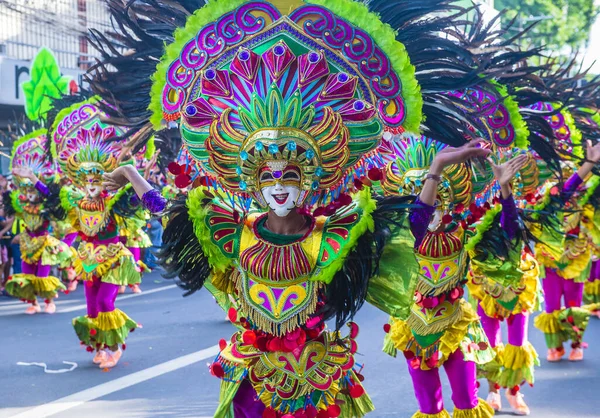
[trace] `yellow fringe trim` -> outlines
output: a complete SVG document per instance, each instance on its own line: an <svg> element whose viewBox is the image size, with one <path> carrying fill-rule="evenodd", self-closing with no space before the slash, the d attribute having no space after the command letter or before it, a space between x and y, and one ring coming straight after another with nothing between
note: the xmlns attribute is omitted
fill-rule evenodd
<svg viewBox="0 0 600 418"><path fill-rule="evenodd" d="M426 414L419 411L418 411L411 417L414 418L451 418L450 414L444 409L440 412L435 414Z"/></svg>
<svg viewBox="0 0 600 418"><path fill-rule="evenodd" d="M454 409L452 417L455 418L490 418L494 417L494 411L489 404L482 399L480 397L478 400L478 404L475 408L462 410L457 408Z"/></svg>
<svg viewBox="0 0 600 418"><path fill-rule="evenodd" d="M588 295L600 295L600 280L596 280L592 282L586 282L584 286L584 293Z"/></svg>
<svg viewBox="0 0 600 418"><path fill-rule="evenodd" d="M438 341L439 347L439 355L438 368L447 360L449 356L459 348L467 333L471 323L478 321L479 318L467 302L462 298L459 303L461 304L459 308L462 312L461 319L449 327ZM405 321L395 319L391 317L391 326L389 334L391 340L397 349L406 352L409 346L413 347L418 346L410 328ZM425 349L421 356L422 358L421 367L424 371L428 369L425 363ZM411 348L410 351L415 351Z"/></svg>
<svg viewBox="0 0 600 418"><path fill-rule="evenodd" d="M52 276L42 277L33 276L29 279L36 293L49 292L55 292L59 289L64 289L64 286L58 278Z"/></svg>
<svg viewBox="0 0 600 418"><path fill-rule="evenodd" d="M97 329L104 331L109 331L119 329L123 327L129 318L125 313L118 309L116 309L110 312L100 312L97 318L94 319Z"/></svg>
<svg viewBox="0 0 600 418"><path fill-rule="evenodd" d="M537 316L534 321L534 326L539 330L546 334L554 334L558 333L562 331L558 318L558 314L560 314L561 310L558 310L552 313L548 313L544 312Z"/></svg>
<svg viewBox="0 0 600 418"><path fill-rule="evenodd" d="M507 369L518 370L522 368L530 368L537 364L538 364L538 356L536 351L530 342L526 342L523 346L516 346L509 344L506 345L500 356L502 365Z"/></svg>
<svg viewBox="0 0 600 418"><path fill-rule="evenodd" d="M119 247L112 257L105 260L97 266L93 272L88 273L84 270L82 257L88 257L97 256L100 254L95 254L79 251L79 257L74 261L73 266L77 275L82 277L85 280L91 280L94 275L101 277L105 276L108 272L114 268L116 264L120 262L123 257L133 257L131 252L123 245L119 243L120 244L109 244L109 246L99 246L97 247L91 246L95 252L99 253L101 251L103 256L115 247L119 245Z"/></svg>

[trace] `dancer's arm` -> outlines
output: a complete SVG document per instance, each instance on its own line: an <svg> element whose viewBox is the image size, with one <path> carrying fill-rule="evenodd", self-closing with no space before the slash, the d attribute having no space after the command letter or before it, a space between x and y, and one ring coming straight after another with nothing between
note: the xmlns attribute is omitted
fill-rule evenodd
<svg viewBox="0 0 600 418"><path fill-rule="evenodd" d="M501 192L501 197L500 202L502 205L501 224L503 228L507 233L510 239L514 238L519 227L518 222L518 215L517 210L510 186L510 184L517 173L528 161L527 155L521 154L502 164L497 165L490 159L488 159L493 171L494 175L500 186Z"/></svg>
<svg viewBox="0 0 600 418"><path fill-rule="evenodd" d="M600 160L600 142L599 142L592 146L592 142L587 140L586 160L580 167L577 172L572 175L565 183L561 195L561 200L566 203L581 184L582 184L584 179L587 177L594 167Z"/></svg>
<svg viewBox="0 0 600 418"><path fill-rule="evenodd" d="M110 190L116 190L130 183L146 209L155 214L163 211L168 201L156 190L140 175L135 167L131 165L126 165L118 168L111 173L104 174L104 186Z"/></svg>
<svg viewBox="0 0 600 418"><path fill-rule="evenodd" d="M435 210L435 203L438 185L441 180L441 175L445 167L454 164L462 163L472 158L484 158L491 152L478 146L484 141L476 140L457 148L448 147L439 152L434 159L431 165L422 190L415 204L415 208L411 211L410 218L411 230L415 238L415 247L419 246L426 233L431 217Z"/></svg>
<svg viewBox="0 0 600 418"><path fill-rule="evenodd" d="M24 167L17 167L12 170L13 175L23 178L27 178L34 184L36 189L43 195L46 196L49 194L49 190L47 186L39 180L39 178L35 175L31 169Z"/></svg>

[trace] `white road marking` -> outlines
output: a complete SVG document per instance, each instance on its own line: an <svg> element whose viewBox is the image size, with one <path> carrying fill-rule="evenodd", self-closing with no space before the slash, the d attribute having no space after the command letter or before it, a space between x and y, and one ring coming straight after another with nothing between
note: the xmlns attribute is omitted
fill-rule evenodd
<svg viewBox="0 0 600 418"><path fill-rule="evenodd" d="M186 355L177 358L140 371L113 380L39 406L15 415L9 418L46 418L76 407L126 388L193 364L212 358L218 354L219 350L218 344L211 347Z"/></svg>
<svg viewBox="0 0 600 418"><path fill-rule="evenodd" d="M29 305L21 301L18 301L11 305L4 304L0 304L0 311L4 311L11 310L17 308L21 309L22 307L24 311L24 309ZM58 306L63 306L68 304L79 303L83 301L84 300L78 299L75 299L71 300L63 300L65 301L56 300L57 307Z"/></svg>
<svg viewBox="0 0 600 418"><path fill-rule="evenodd" d="M174 284L144 291L141 293L134 293L126 295L121 295L117 297L117 301L120 301L136 297L138 297L163 291L172 289L178 286ZM85 303L64 308L61 306L69 301L63 303L57 300L56 304L57 308L56 314L67 313L76 311L81 310L85 310L87 307ZM26 304L22 302L18 302L21 303L12 307L16 312L1 312L0 317L5 316L9 316L21 314L23 313L26 307Z"/></svg>
<svg viewBox="0 0 600 418"><path fill-rule="evenodd" d="M70 372L76 369L78 365L74 362L63 361L62 363L65 364L70 365L70 368L66 369L58 369L56 370L48 369L46 363L39 363L35 362L31 363L21 362L17 362L17 365L22 366L36 366L41 367L43 368L45 373L52 374L58 374L63 373Z"/></svg>

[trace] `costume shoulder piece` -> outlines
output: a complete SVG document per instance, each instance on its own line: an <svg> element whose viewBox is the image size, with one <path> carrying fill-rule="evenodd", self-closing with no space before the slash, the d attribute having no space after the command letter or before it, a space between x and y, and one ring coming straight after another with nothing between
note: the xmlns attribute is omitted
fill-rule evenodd
<svg viewBox="0 0 600 418"><path fill-rule="evenodd" d="M84 198L84 193L79 189L71 185L69 186L63 186L60 191L60 201L61 205L65 210L69 211L77 207L78 202Z"/></svg>
<svg viewBox="0 0 600 418"><path fill-rule="evenodd" d="M194 234L199 241L209 263L217 272L222 272L232 265L233 260L239 256L240 240L243 223L239 214L233 206L227 206L224 200L217 198L203 188L197 188L190 192L186 201L189 217L193 224Z"/></svg>
<svg viewBox="0 0 600 418"><path fill-rule="evenodd" d="M342 267L346 258L357 242L358 238L368 230L373 230L373 222L372 213L376 207L376 202L371 198L369 189L364 189L355 196L353 203L342 208L324 221L322 229L322 236L319 254L316 264L313 280L330 283L336 274Z"/></svg>

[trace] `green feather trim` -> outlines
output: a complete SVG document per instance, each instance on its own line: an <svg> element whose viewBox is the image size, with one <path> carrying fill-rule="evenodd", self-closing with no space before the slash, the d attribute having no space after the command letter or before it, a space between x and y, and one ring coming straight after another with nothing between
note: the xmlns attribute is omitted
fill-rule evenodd
<svg viewBox="0 0 600 418"><path fill-rule="evenodd" d="M62 208L67 211L71 210L77 206L77 201L84 197L83 193L71 186L69 186L60 188L59 197Z"/></svg>
<svg viewBox="0 0 600 418"><path fill-rule="evenodd" d="M156 148L155 139L153 135L148 141L146 145L146 151L144 155L144 158L148 160L152 159L152 158L156 151Z"/></svg>
<svg viewBox="0 0 600 418"><path fill-rule="evenodd" d="M204 202L207 197L202 188L196 188L189 192L186 202L188 210L188 214L193 224L195 234L209 263L212 268L214 273L224 273L232 264L232 259L224 255L218 245L213 242L211 238L211 233L205 221L211 208Z"/></svg>
<svg viewBox="0 0 600 418"><path fill-rule="evenodd" d="M476 232L475 235L471 236L468 240L464 247L468 251L474 251L475 247L480 243L483 238L483 234L489 230L492 226L495 220L497 214L502 211L502 205L497 203L494 207L487 211L475 228Z"/></svg>
<svg viewBox="0 0 600 418"><path fill-rule="evenodd" d="M16 141L14 142L11 154L11 157L9 165L9 171L12 171L12 162L16 151L19 146L31 139L34 138L45 135L48 135L48 131L44 128L33 131L33 132L21 137Z"/></svg>
<svg viewBox="0 0 600 418"><path fill-rule="evenodd" d="M16 213L22 213L23 211L23 207L19 199L19 193L17 190L13 190L15 191L10 192L10 197L12 206Z"/></svg>
<svg viewBox="0 0 600 418"><path fill-rule="evenodd" d="M546 185L544 192L544 194L541 200L530 208L533 213L532 213L531 217L535 220L539 219L539 213L537 212L544 210L549 203L550 203L551 197L551 190L554 185Z"/></svg>
<svg viewBox="0 0 600 418"><path fill-rule="evenodd" d="M573 155L580 158L584 158L584 154L582 144L582 134L580 130L576 127L575 122L570 112L566 109L562 109L561 113L565 119L565 123L569 129L570 133L570 140L573 146Z"/></svg>
<svg viewBox="0 0 600 418"><path fill-rule="evenodd" d="M343 245L338 256L328 264L322 268L319 274L310 278L313 281L323 282L327 284L331 283L336 273L343 268L346 258L355 246L358 239L368 230L372 232L374 229L374 222L372 217L372 213L376 208L376 204L375 200L371 198L371 189L366 187L355 195L355 200L360 211L360 215L356 224L351 227L347 241Z"/></svg>
<svg viewBox="0 0 600 418"><path fill-rule="evenodd" d="M115 203L126 193L132 188L131 184L129 183L117 191L114 196L112 196L108 202L107 206L108 210L111 210Z"/></svg>
<svg viewBox="0 0 600 418"><path fill-rule="evenodd" d="M48 135L52 136L54 132L57 128L60 123L72 112L77 109L87 104L95 105L99 100L99 96L95 96L89 99L72 105L68 107L61 110L57 115L52 126L49 131ZM58 158L56 147L56 144L52 139L51 144L51 152L54 159Z"/></svg>
<svg viewBox="0 0 600 418"><path fill-rule="evenodd" d="M415 76L415 67L411 65L409 57L403 44L397 41L395 31L387 24L382 23L377 15L369 11L368 7L361 3L350 0L306 0L307 3L318 4L330 10L335 14L339 16L368 33L389 59L393 69L401 80L402 90L402 96L406 111L406 118L402 126L409 132L418 133L420 124L422 120L422 113L423 101L419 85Z"/></svg>
<svg viewBox="0 0 600 418"><path fill-rule="evenodd" d="M529 147L529 138L530 132L519 110L519 105L509 93L506 87L499 83L492 81L492 83L500 94L504 99L503 104L509 113L509 116L515 132L515 139L514 146L518 148L527 150Z"/></svg>
<svg viewBox="0 0 600 418"><path fill-rule="evenodd" d="M212 0L208 4L194 12L187 20L185 26L176 30L174 34L174 42L167 46L165 52L160 62L157 66L157 70L152 77L153 84L151 90L151 101L148 108L152 113L150 120L155 129L159 130L165 127L161 123L163 118L162 107L162 103L163 91L166 84L166 78L167 71L171 63L177 59L185 45L190 39L194 38L203 27L219 18L224 14L229 12L237 8L246 2L245 0Z"/></svg>
<svg viewBox="0 0 600 418"><path fill-rule="evenodd" d="M600 183L600 177L594 175L589 181L587 185L587 189L585 194L582 198L579 204L581 207L585 206L588 202L590 198L594 193Z"/></svg>

